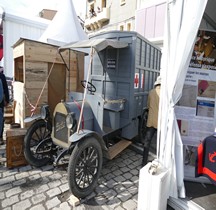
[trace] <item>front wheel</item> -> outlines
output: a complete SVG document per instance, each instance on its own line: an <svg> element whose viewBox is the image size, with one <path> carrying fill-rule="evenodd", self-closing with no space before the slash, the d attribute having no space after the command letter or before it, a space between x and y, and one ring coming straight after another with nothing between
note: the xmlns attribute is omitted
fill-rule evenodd
<svg viewBox="0 0 216 210"><path fill-rule="evenodd" d="M71 156L70 157L68 169L68 175L69 187L71 191L75 196L79 198L83 198L90 194L94 189L96 185L101 171L102 165L102 159L103 159L101 146L98 141L94 138L90 137L90 138L80 140L76 145L72 152Z"/></svg>
<svg viewBox="0 0 216 210"><path fill-rule="evenodd" d="M52 142L51 135L51 131L52 127L51 127L50 123L47 122L41 119L34 122L28 129L24 139L24 154L27 161L32 165L38 167L45 165L51 160L51 155L53 143Z"/></svg>

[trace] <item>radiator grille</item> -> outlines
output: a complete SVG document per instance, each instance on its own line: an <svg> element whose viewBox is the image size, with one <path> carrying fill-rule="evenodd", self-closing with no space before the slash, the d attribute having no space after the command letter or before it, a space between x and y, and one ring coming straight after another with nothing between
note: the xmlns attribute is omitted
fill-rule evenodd
<svg viewBox="0 0 216 210"><path fill-rule="evenodd" d="M56 114L54 118L54 137L59 140L63 141L67 143L68 141L68 128L66 126L66 115L62 114L63 113L56 112Z"/></svg>

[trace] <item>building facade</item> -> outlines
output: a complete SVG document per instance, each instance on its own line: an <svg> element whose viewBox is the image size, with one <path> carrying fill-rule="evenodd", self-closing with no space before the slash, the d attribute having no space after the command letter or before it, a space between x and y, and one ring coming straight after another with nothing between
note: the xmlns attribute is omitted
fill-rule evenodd
<svg viewBox="0 0 216 210"><path fill-rule="evenodd" d="M102 31L117 30L126 31L124 30L130 31L134 31L135 27L135 12L137 8L137 1L135 0L87 0L86 15L85 24L85 28L86 32L90 35L101 32Z"/></svg>

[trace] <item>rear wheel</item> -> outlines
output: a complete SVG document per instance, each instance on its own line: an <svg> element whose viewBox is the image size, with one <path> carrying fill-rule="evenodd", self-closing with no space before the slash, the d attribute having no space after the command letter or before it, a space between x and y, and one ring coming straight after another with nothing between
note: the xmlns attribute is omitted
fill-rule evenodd
<svg viewBox="0 0 216 210"><path fill-rule="evenodd" d="M45 165L51 160L51 156L52 150L53 145L51 137L51 125L47 122L43 120L38 120L32 124L28 129L24 139L24 154L27 161L32 165L38 167Z"/></svg>
<svg viewBox="0 0 216 210"><path fill-rule="evenodd" d="M94 189L96 187L99 176L101 171L102 165L102 159L103 159L101 146L98 141L94 138L90 137L90 138L80 140L76 145L71 154L68 167L68 175L69 187L71 191L76 197L81 198L85 197L91 193Z"/></svg>

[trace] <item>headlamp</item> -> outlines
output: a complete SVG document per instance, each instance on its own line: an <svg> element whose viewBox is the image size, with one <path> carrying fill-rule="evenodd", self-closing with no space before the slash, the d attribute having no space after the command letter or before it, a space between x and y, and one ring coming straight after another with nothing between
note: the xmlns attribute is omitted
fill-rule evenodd
<svg viewBox="0 0 216 210"><path fill-rule="evenodd" d="M67 128L71 129L73 126L75 122L74 117L75 119L75 115L72 111L72 113L69 113L66 118L66 124Z"/></svg>

